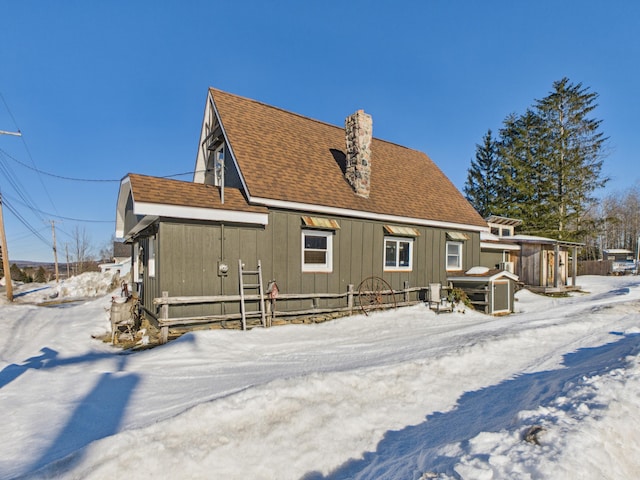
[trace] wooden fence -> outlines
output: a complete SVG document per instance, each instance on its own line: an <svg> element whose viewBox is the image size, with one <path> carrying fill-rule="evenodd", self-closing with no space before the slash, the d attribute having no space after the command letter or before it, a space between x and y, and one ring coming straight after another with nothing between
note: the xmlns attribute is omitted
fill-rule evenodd
<svg viewBox="0 0 640 480"><path fill-rule="evenodd" d="M613 261L607 260L590 260L588 261L578 261L578 275L599 275L603 276L610 275L613 271Z"/></svg>
<svg viewBox="0 0 640 480"><path fill-rule="evenodd" d="M420 298L427 298L419 292L427 292L429 287L409 287L405 282L404 289L398 290L355 291L353 285L349 285L346 293L278 294L277 298L271 298L267 293L263 296L266 306L267 326L271 326L272 321L277 317L296 317L338 313L351 314L359 308L366 314L371 310L413 305L421 302ZM242 319L242 313L169 318L169 305L176 305L213 304L230 302L237 303L241 302L241 295L198 296L188 296L170 297L168 292L163 292L163 296L153 299L153 304L161 310L158 317L146 310L156 321L161 332L160 337L160 342L165 344L168 340L168 332L170 327L191 326L216 323ZM299 300L311 300L314 308L302 310L276 310L277 305L282 301L297 301ZM318 301L322 299L344 299L343 306L332 308L318 308ZM244 295L244 301L260 301L260 294ZM245 317L254 319L261 317L261 312L246 312ZM417 299L411 300L411 294L416 292Z"/></svg>

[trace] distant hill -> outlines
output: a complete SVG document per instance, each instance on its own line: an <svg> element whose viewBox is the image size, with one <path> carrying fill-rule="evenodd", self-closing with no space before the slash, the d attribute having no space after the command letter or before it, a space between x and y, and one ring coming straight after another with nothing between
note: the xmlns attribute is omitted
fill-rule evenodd
<svg viewBox="0 0 640 480"><path fill-rule="evenodd" d="M55 266L54 262L42 262L23 260L10 260L10 265L16 264L20 268L30 268L42 266L46 269L47 268L54 268ZM66 269L66 263L58 263L60 269L64 265Z"/></svg>

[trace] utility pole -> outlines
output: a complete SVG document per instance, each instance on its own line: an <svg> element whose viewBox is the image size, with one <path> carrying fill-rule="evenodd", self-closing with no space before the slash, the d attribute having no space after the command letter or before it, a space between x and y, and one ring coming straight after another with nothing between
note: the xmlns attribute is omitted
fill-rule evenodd
<svg viewBox="0 0 640 480"><path fill-rule="evenodd" d="M0 244L4 274L6 287L6 293L8 301L13 301L13 292L11 274L10 269L8 252L3 218L2 211L2 195L0 192Z"/></svg>
<svg viewBox="0 0 640 480"><path fill-rule="evenodd" d="M59 271L58 264L57 249L56 244L55 225L54 227L55 221L51 220L52 233L53 239L53 251L54 255L55 273L56 283L59 283Z"/></svg>
<svg viewBox="0 0 640 480"><path fill-rule="evenodd" d="M69 257L68 250L68 245L69 244L65 243L66 262L67 270L67 279L71 278L70 277Z"/></svg>
<svg viewBox="0 0 640 480"><path fill-rule="evenodd" d="M0 243L5 281L7 299L12 302L13 300L13 288L10 269L8 251L6 239L2 209L2 195L0 191ZM12 132L0 130L0 135L4 135L21 136L21 132Z"/></svg>

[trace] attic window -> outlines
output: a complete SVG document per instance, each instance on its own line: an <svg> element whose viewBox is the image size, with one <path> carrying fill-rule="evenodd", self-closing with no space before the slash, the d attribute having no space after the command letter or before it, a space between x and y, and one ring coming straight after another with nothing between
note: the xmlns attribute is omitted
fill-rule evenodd
<svg viewBox="0 0 640 480"><path fill-rule="evenodd" d="M304 225L308 227L315 228L333 230L339 230L340 227L337 221L333 219L324 218L307 216L302 216L302 221Z"/></svg>
<svg viewBox="0 0 640 480"><path fill-rule="evenodd" d="M225 155L225 151L224 144L220 144L213 153L214 181L214 185L224 187L224 175Z"/></svg>

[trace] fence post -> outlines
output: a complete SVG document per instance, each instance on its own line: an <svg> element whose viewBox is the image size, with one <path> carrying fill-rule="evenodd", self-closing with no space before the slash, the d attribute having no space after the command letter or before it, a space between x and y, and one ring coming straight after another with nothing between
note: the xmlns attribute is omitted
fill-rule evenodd
<svg viewBox="0 0 640 480"><path fill-rule="evenodd" d="M490 298L489 285L487 285L483 288L485 288L484 299L485 303L484 308L484 313L489 315L490 311Z"/></svg>
<svg viewBox="0 0 640 480"><path fill-rule="evenodd" d="M160 340L160 344L164 344L168 342L168 329L169 329L168 325L163 324L161 325ZM163 322L168 320L169 307L167 303L163 303L161 307L160 317ZM163 300L166 300L168 297L168 291L163 291L162 296Z"/></svg>
<svg viewBox="0 0 640 480"><path fill-rule="evenodd" d="M353 296L354 285L349 283L348 287L347 296L347 306L349 310L349 315L353 314L354 299Z"/></svg>
<svg viewBox="0 0 640 480"><path fill-rule="evenodd" d="M409 282L410 281L406 280L403 282L404 296L404 302L407 303L409 302L409 294L408 290L409 286Z"/></svg>

